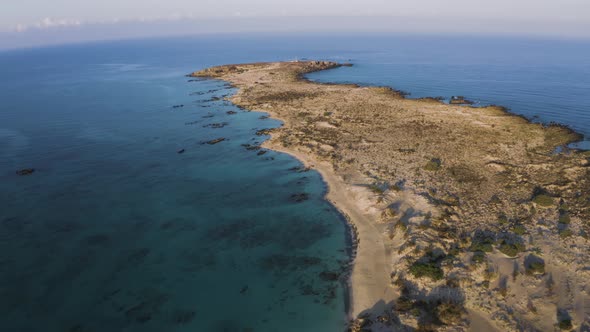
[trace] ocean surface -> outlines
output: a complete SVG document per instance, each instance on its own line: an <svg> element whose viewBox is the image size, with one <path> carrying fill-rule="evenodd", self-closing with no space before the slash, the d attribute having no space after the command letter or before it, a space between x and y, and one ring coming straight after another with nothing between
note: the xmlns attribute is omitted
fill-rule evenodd
<svg viewBox="0 0 590 332"><path fill-rule="evenodd" d="M343 331L346 321L347 300L346 274L350 259L350 240L344 220L323 197L326 188L317 172L303 170L297 160L277 152L245 148L267 139L256 134L257 130L280 126L280 122L235 107L222 98L236 91L220 80L188 80L187 73L213 65L242 62L311 59L350 61L356 66L311 74L313 80L391 86L411 93L410 97L464 95L479 105L501 104L538 122L561 122L590 137L590 42L459 37L335 36L242 36L192 37L94 43L0 52L0 313L0 331ZM17 176L16 170L34 168L33 175ZM213 145L202 143L222 137L223 141ZM586 140L578 146L590 147Z"/></svg>

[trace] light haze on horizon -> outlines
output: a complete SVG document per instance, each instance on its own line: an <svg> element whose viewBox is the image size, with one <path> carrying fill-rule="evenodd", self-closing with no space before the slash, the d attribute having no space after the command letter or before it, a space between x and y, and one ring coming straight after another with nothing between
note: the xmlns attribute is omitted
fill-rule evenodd
<svg viewBox="0 0 590 332"><path fill-rule="evenodd" d="M139 32L130 33L129 23L172 22L192 22L193 26L160 27L160 31L151 32L147 28L142 36L148 37L157 34L188 34L205 31L209 33L222 32L257 31L283 32L314 31L368 31L432 33L454 33L546 36L572 38L590 38L590 0L562 0L558 1L540 0L417 0L409 1L387 0L344 1L332 0L306 0L288 1L266 0L100 0L11 0L0 10L0 35L13 35L5 40L0 37L0 48L19 43L18 38L27 38L30 44L35 44L36 40L59 39L61 34L70 34L69 38L77 40L96 39L103 31L95 26L122 25L117 33L112 32L104 39L112 39L136 36ZM309 18L310 23L304 22L294 23L296 18ZM92 33L80 27L94 25ZM44 30L59 30L43 37ZM341 18L322 22L321 17ZM344 19L354 17L354 25ZM223 24L213 24L212 20L223 21ZM74 33L63 30L81 30ZM255 21L246 24L244 20Z"/></svg>

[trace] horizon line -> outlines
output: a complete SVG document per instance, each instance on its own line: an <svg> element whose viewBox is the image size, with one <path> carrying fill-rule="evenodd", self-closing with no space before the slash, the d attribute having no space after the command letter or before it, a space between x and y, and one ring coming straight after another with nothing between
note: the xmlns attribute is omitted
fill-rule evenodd
<svg viewBox="0 0 590 332"><path fill-rule="evenodd" d="M568 27L573 31L557 31L544 23L544 30L531 29L514 30L513 22L503 22L506 24L476 25L479 30L471 29L471 24L484 22L495 23L480 19L469 21L455 22L446 18L439 18L440 28L435 30L421 25L421 20L400 16L395 18L402 20L393 22L374 20L354 29L347 27L352 22L343 22L342 19L392 19L392 16L284 16L261 22L258 17L243 17L169 20L137 21L132 20L107 23L94 23L54 26L46 28L35 28L17 32L13 31L0 31L0 50L6 50L85 43L92 42L182 37L248 35L294 35L298 34L357 35L379 34L417 36L453 36L519 38L553 40L590 41L590 23L580 23L589 29L579 31L579 21ZM237 24L227 26L219 23L231 22ZM321 21L321 19L333 20L328 22ZM303 17L308 22L300 22ZM336 23L332 27L327 23Z"/></svg>

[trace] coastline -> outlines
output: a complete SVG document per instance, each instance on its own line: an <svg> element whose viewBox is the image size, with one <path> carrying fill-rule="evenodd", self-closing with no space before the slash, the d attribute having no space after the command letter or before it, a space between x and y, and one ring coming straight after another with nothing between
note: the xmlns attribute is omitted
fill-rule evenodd
<svg viewBox="0 0 590 332"><path fill-rule="evenodd" d="M512 112L511 108L502 105L492 104L480 106L471 104L457 104L458 106L476 109L483 108L495 108L509 116L520 118L531 124L538 124L547 127L556 127L564 129L572 138L567 143L565 147L573 150L588 151L584 149L570 147L570 145L583 142L586 137L581 133L577 131L568 125L553 121L547 123L539 122L535 122L530 118L525 115ZM379 88L390 89L392 93L397 94L400 98L414 101L444 105L453 105L446 103L438 97L429 96L416 98L407 98L412 93L403 90L399 90L392 87L375 84L341 83L329 81L317 81L309 79L306 75L317 71L311 71L297 77L300 81L312 84L322 85L331 86L329 85L350 86L356 88ZM343 67L352 67L352 64L347 63L345 64L339 64L339 66L323 70L334 70Z"/></svg>
<svg viewBox="0 0 590 332"><path fill-rule="evenodd" d="M349 307L346 313L347 319L352 321L361 314L377 314L386 309L387 304L394 300L397 295L391 285L391 274L392 257L391 253L383 242L382 235L372 222L375 216L366 212L354 202L356 197L371 195L365 190L355 190L338 176L329 163L319 160L312 155L282 146L272 141L273 133L272 129L268 134L272 136L259 146L272 150L290 155L301 162L304 166L316 170L320 175L326 186L326 193L324 198L335 207L346 221L351 232L350 237L352 241L351 266L348 284L348 301ZM281 121L283 126L288 124L288 119L282 117L271 109L260 110L248 109L255 112L266 113L272 118ZM208 77L210 79L219 79L228 83L238 89L237 93L227 98L237 106L235 98L239 98L240 87L222 78ZM302 75L296 79L305 82L316 84ZM329 69L335 69L342 66L338 65ZM233 64L225 66L239 66ZM371 209L369 205L364 209ZM356 85L349 86L360 87Z"/></svg>
<svg viewBox="0 0 590 332"><path fill-rule="evenodd" d="M345 216L357 234L359 243L352 265L349 319L354 319L353 331L369 323L375 328L389 326L402 318L401 327L418 327L427 324L440 324L468 328L468 315L476 327L484 320L499 330L514 330L526 313L497 318L506 308L505 299L486 292L480 285L504 287L502 274L508 274L505 260L501 254L503 243L527 242L519 235L504 236L506 225L491 221L511 204L520 204L529 197L528 207L511 215L509 226L522 225L522 220L536 218L554 218L554 212L536 209L534 183L545 184L552 196L560 197L559 212L564 198L573 205L565 213L576 217L575 225L566 227L585 231L581 221L588 210L584 202L571 195L572 188L579 188L587 196L587 153L579 151L551 156L555 148L579 140L581 136L569 128L536 124L497 105L480 108L448 105L431 99L407 99L398 91L385 87L364 87L348 84L319 83L308 80L304 75L314 71L338 68L340 63L308 61L285 63L261 63L213 67L190 75L196 77L209 77L230 82L239 91L228 100L245 109L264 112L284 123L281 128L265 131L272 136L261 147L289 154L320 173L327 186L326 198ZM473 263L473 245L478 241L479 223L490 223L489 227L496 230L495 248L487 256L487 264ZM433 277L431 281L407 271L417 264L432 264L434 268L447 276L447 287ZM425 321L398 309L399 318L391 318L390 310L399 306L399 300L409 297L415 299L412 306L422 314L439 316ZM417 305L424 301L455 307L452 318L443 317ZM567 187L553 185L554 177L539 172L541 164L555 169L554 173L567 174ZM377 120L386 106L391 124L397 118L404 132L391 132ZM554 231L546 227L538 230L543 249L557 245ZM510 284L511 292L520 297L533 290L530 278L522 277L521 286ZM529 178L527 186L513 187L513 178ZM557 268L562 264L545 258L556 269L549 268L551 275L561 275ZM379 188L381 181L393 176L404 181L394 183L387 180L385 189ZM527 247L518 259L526 268L525 254L538 249ZM454 294L452 299L439 297L442 288ZM551 307L537 300L540 311L549 312ZM419 114L418 121L408 118L407 109ZM424 128L439 138L435 140L423 135ZM552 319L547 318L536 325L546 328ZM433 249L443 252L442 261L433 254ZM580 280L585 276L572 274L565 277ZM457 141L456 137L472 137L471 145L464 139ZM461 226L454 234L449 233L458 222ZM472 218L471 225L459 222L465 218ZM474 190L483 184L487 187L475 194ZM565 247L559 255L571 255ZM334 119L332 109L337 110L338 120ZM387 131L392 137L375 134ZM531 232L534 225L524 224ZM424 186L429 181L434 190ZM441 174L441 158L445 163ZM464 155L455 157L464 148ZM492 274L487 271L491 268L497 271Z"/></svg>
<svg viewBox="0 0 590 332"><path fill-rule="evenodd" d="M373 308L378 311L385 308L385 304L393 300L395 296L389 276L391 264L391 255L383 243L381 234L374 226L371 221L371 216L367 216L354 201L354 190L340 179L329 165L314 158L310 155L301 153L295 150L286 149L268 140L263 143L262 147L290 155L302 162L306 166L319 172L327 188L325 198L341 213L348 223L352 233L350 235L353 240L353 251L351 259L352 266L349 289L350 295L350 306L347 316L351 320L358 316L379 302L384 302L379 306ZM271 118L280 119L271 114Z"/></svg>

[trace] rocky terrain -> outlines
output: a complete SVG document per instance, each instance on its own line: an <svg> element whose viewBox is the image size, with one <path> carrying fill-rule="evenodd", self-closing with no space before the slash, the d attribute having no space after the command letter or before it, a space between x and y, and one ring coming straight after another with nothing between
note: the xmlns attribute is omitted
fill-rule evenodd
<svg viewBox="0 0 590 332"><path fill-rule="evenodd" d="M336 68L341 65L330 62L308 61L304 62L264 63L220 66L193 73L193 77L208 77L226 80L239 89L236 95L228 97L233 103L250 110L266 112L285 123L281 128L269 131L272 137L264 146L292 154L321 172L330 187L328 197L349 219L358 236L357 253L351 277L352 294L351 331L429 330L451 331L478 330L518 331L585 330L590 329L590 253L588 249L590 230L590 153L563 148L569 143L580 139L579 135L562 126L533 124L498 107L479 108L445 104L435 99L411 100L391 88L313 83L302 78L305 73Z"/></svg>

